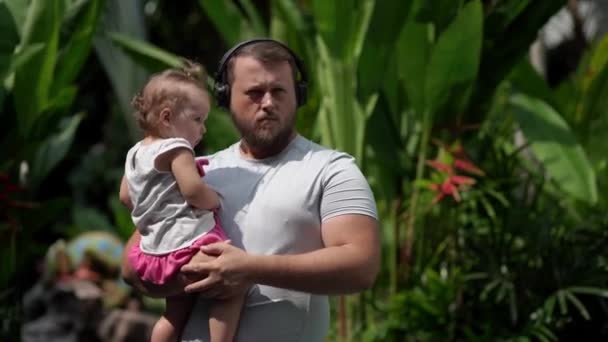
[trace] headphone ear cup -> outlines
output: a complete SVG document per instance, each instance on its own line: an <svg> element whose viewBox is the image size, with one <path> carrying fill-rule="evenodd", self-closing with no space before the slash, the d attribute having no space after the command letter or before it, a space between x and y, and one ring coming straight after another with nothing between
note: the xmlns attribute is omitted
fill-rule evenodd
<svg viewBox="0 0 608 342"><path fill-rule="evenodd" d="M229 110L229 87L225 84L220 84L215 86L215 98L218 106L227 110Z"/></svg>
<svg viewBox="0 0 608 342"><path fill-rule="evenodd" d="M297 85L296 89L297 93L296 92L297 100L297 107L300 107L305 105L307 101L307 84L304 82L298 82Z"/></svg>

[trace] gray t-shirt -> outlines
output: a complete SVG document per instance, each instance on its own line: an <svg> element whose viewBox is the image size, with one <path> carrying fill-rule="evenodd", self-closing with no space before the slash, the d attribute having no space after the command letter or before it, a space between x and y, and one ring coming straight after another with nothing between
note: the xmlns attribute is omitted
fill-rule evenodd
<svg viewBox="0 0 608 342"><path fill-rule="evenodd" d="M187 140L180 138L170 138L155 141L149 144L143 144L139 142L128 151L125 164L125 175L133 208L131 214L133 221L141 235L140 249L148 254L161 255L186 247L213 228L215 224L213 212L190 206L181 194L172 173L157 170L155 166L155 160L161 155L175 149L184 148L192 151L192 147Z"/></svg>
<svg viewBox="0 0 608 342"><path fill-rule="evenodd" d="M238 143L209 157L210 163L206 171L205 181L221 195L221 207L219 213L222 224L233 244L253 254L296 254L310 252L324 247L321 236L321 223L325 220L342 214L362 214L377 218L377 212L373 195L363 175L349 155L322 147L298 135L283 152L276 156L262 160L248 160L241 156ZM256 284L250 291L240 321L236 341L299 341L308 342L323 341L329 327L329 306L327 297ZM204 299L198 299L182 337L184 341L208 341L208 314Z"/></svg>

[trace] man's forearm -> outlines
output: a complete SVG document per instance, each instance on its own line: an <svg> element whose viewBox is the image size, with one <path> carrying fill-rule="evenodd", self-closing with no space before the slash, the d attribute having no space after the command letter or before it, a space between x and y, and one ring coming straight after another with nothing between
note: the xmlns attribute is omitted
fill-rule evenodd
<svg viewBox="0 0 608 342"><path fill-rule="evenodd" d="M363 254L353 245L346 245L324 248L310 253L291 255L259 255L251 256L250 272L250 282L311 293L324 294L344 294L358 292L372 286L379 269L379 258L374 255Z"/></svg>

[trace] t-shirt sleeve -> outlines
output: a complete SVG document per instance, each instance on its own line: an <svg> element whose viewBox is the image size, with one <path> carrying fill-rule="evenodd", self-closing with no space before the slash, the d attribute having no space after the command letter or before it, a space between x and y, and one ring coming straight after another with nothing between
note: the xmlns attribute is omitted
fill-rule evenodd
<svg viewBox="0 0 608 342"><path fill-rule="evenodd" d="M376 204L373 194L367 181L359 169L352 157L343 153L335 153L331 160L324 170L323 185L323 189L320 206L321 219L323 221L336 216L348 214L360 214L378 218Z"/></svg>
<svg viewBox="0 0 608 342"><path fill-rule="evenodd" d="M189 150L194 154L192 147L188 141L182 138L170 138L164 140L159 146L157 151L155 151L153 161L154 165L158 157L170 151L180 148L185 148Z"/></svg>

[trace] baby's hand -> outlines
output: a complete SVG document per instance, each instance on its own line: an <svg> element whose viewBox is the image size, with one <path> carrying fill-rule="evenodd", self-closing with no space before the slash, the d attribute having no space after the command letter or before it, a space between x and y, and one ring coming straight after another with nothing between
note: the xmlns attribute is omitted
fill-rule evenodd
<svg viewBox="0 0 608 342"><path fill-rule="evenodd" d="M200 159L196 159L196 164L199 175L202 177L205 175L204 166L209 164L209 162L208 160L203 158L198 158Z"/></svg>

